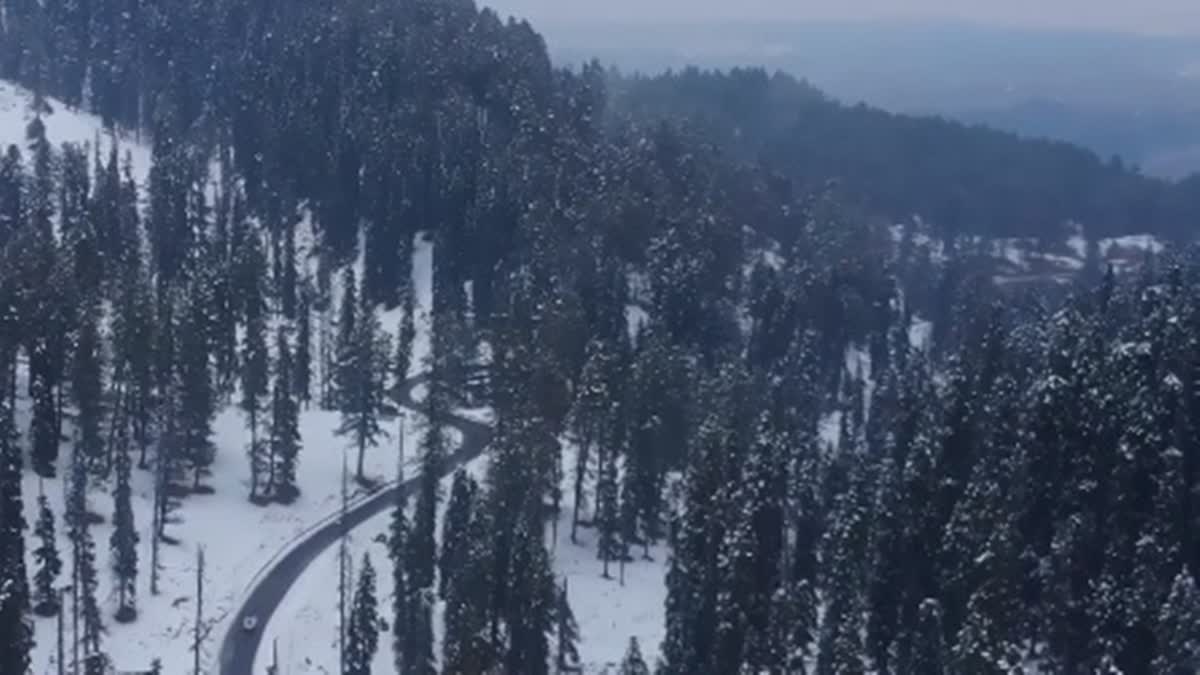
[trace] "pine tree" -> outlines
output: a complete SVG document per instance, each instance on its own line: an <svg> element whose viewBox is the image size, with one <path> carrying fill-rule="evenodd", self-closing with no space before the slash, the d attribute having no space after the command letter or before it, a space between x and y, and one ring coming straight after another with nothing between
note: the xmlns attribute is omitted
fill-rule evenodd
<svg viewBox="0 0 1200 675"><path fill-rule="evenodd" d="M83 457L76 453L72 459L67 510L70 539L72 543L73 592L83 625L83 630L80 642L87 658L100 653L100 640L104 628L97 596L99 581L95 558L95 545L90 531L86 493L87 479Z"/></svg>
<svg viewBox="0 0 1200 675"><path fill-rule="evenodd" d="M292 378L296 396L299 402L306 407L311 401L312 391L312 307L310 283L306 278L301 285L297 310L296 327L296 339L295 372Z"/></svg>
<svg viewBox="0 0 1200 675"><path fill-rule="evenodd" d="M29 434L32 445L32 461L34 470L43 478L53 478L55 474L55 464L58 458L60 439L57 424L57 408L54 391L54 375L50 349L46 341L39 337L29 349L29 393L32 400L32 414Z"/></svg>
<svg viewBox="0 0 1200 675"><path fill-rule="evenodd" d="M368 554L364 554L362 567L354 597L348 632L346 675L370 675L372 662L378 646L378 629L379 624L375 593L375 573Z"/></svg>
<svg viewBox="0 0 1200 675"><path fill-rule="evenodd" d="M434 664L433 645L433 621L432 617L433 591L429 588L418 587L409 589L405 622L404 657L404 670L400 671L400 675L434 675L437 671Z"/></svg>
<svg viewBox="0 0 1200 675"><path fill-rule="evenodd" d="M1176 577L1170 593L1159 613L1156 633L1158 652L1152 664L1152 672L1163 675L1180 675L1197 672L1200 667L1200 593L1192 576L1187 570L1182 570Z"/></svg>
<svg viewBox="0 0 1200 675"><path fill-rule="evenodd" d="M410 536L407 512L407 494L404 488L403 453L403 431L402 429L400 459L397 466L396 491L396 501L393 506L388 541L388 553L392 566L393 589L392 600L392 622L394 667L396 673L407 673L405 651L410 638L408 623L411 591L407 579L407 565L406 558Z"/></svg>
<svg viewBox="0 0 1200 675"><path fill-rule="evenodd" d="M116 463L116 483L113 494L114 499L113 532L110 539L111 555L118 595L117 621L124 623L130 622L136 618L136 583L138 567L138 554L137 549L139 541L130 500L131 496L130 476L132 468L132 462L127 446L119 448Z"/></svg>
<svg viewBox="0 0 1200 675"><path fill-rule="evenodd" d="M446 455L446 441L442 426L447 407L443 385L440 379L441 362L435 346L430 356L430 373L424 405L426 421L426 426L421 443L421 474L419 481L409 559L410 571L409 581L415 589L432 587L436 568L437 552L435 535L437 505L441 497L440 482Z"/></svg>
<svg viewBox="0 0 1200 675"><path fill-rule="evenodd" d="M937 675L946 672L947 656L944 641L940 604L936 599L926 598L920 605L916 629L917 637L910 672L928 673L932 675Z"/></svg>
<svg viewBox="0 0 1200 675"><path fill-rule="evenodd" d="M358 343L357 339L360 323L358 312L360 305L358 299L356 277L352 266L348 266L343 273L342 298L339 306L336 340L333 345L332 354L334 361L326 366L332 371L335 390L335 399L340 407L344 398L353 387L359 374L354 370Z"/></svg>
<svg viewBox="0 0 1200 675"><path fill-rule="evenodd" d="M77 442L78 448L90 472L101 473L107 469L104 442L102 434L103 368L101 357L101 344L98 326L99 304L88 301L81 315L78 342L75 350L72 380L72 392L78 412L76 423L78 431Z"/></svg>
<svg viewBox="0 0 1200 675"><path fill-rule="evenodd" d="M540 519L522 513L513 534L509 571L510 577L504 581L508 587L508 605L505 609L505 621L508 631L508 640L501 660L506 672L519 672L531 675L545 675L551 656L549 639L555 629L555 588L548 555L544 545Z"/></svg>
<svg viewBox="0 0 1200 675"><path fill-rule="evenodd" d="M24 519L21 491L21 454L14 435L11 410L6 400L0 398L0 524L0 638L0 672L25 673L30 665L30 655L34 642L32 626L25 615L30 602L24 555L24 532L26 524Z"/></svg>
<svg viewBox="0 0 1200 675"><path fill-rule="evenodd" d="M270 454L273 464L269 483L275 499L283 503L290 503L300 494L296 484L296 467L301 441L299 429L299 407L291 378L295 370L287 337L282 327L277 331L276 350L276 369L272 402L272 412L270 436Z"/></svg>
<svg viewBox="0 0 1200 675"><path fill-rule="evenodd" d="M860 586L864 572L861 561L865 546L867 512L864 502L864 481L861 464L853 463L849 468L849 487L836 500L825 542L826 560L825 596L828 603L818 640L817 675L859 675L867 673L863 640L863 600Z"/></svg>
<svg viewBox="0 0 1200 675"><path fill-rule="evenodd" d="M602 576L606 579L611 578L609 571L609 562L623 556L620 538L620 506L618 496L618 482L615 453L610 450L600 454L600 474L597 489L597 504L596 527L598 534L598 557L602 560L603 566Z"/></svg>
<svg viewBox="0 0 1200 675"><path fill-rule="evenodd" d="M366 448L377 446L380 438L388 435L380 425L379 417L390 409L385 399L386 376L388 371L386 360L389 350L387 335L382 332L374 307L364 305L350 315L358 317L348 344L339 353L339 370L341 374L338 399L341 411L341 423L336 433L343 436L349 436L357 452L355 477L360 482L365 482L364 465ZM353 300L353 291L347 290L347 295ZM348 281L353 281L352 275L348 275Z"/></svg>
<svg viewBox="0 0 1200 675"><path fill-rule="evenodd" d="M590 476L590 465L594 452L617 441L614 437L612 408L615 397L609 386L608 378L611 368L611 356L605 342L594 340L588 344L588 355L581 376L570 419L571 426L578 443L573 479L574 500L571 537L572 542L576 542L581 509L585 500L585 486Z"/></svg>
<svg viewBox="0 0 1200 675"><path fill-rule="evenodd" d="M569 602L567 579L564 578L561 586L556 589L555 611L556 637L556 652L555 656L558 673L577 672L579 668L580 656L578 652L579 628Z"/></svg>
<svg viewBox="0 0 1200 675"><path fill-rule="evenodd" d="M470 543L467 539L478 487L473 477L464 470L459 468L454 475L450 497L444 517L441 541L443 546L438 560L439 580L438 587L440 596L445 599L447 595L447 584L450 579L458 574L466 562L466 556Z"/></svg>
<svg viewBox="0 0 1200 675"><path fill-rule="evenodd" d="M651 672L642 655L638 641L636 637L631 637L627 649L620 666L619 675L650 675Z"/></svg>
<svg viewBox="0 0 1200 675"><path fill-rule="evenodd" d="M270 489L268 476L272 462L259 437L259 421L264 409L264 400L268 393L269 379L269 356L267 348L266 307L264 274L266 265L259 238L256 234L250 234L245 245L245 258L244 287L240 289L245 321L242 345L241 362L242 399L240 405L248 420L250 439L248 450L251 477L249 499L254 501L262 498L262 493Z"/></svg>
<svg viewBox="0 0 1200 675"><path fill-rule="evenodd" d="M203 288L193 282L186 302L184 322L180 329L178 350L176 354L178 361L178 419L176 432L179 436L179 458L188 462L193 474L193 488L199 490L203 473L213 461L213 446L211 440L215 401L209 358L209 343L206 335L207 311Z"/></svg>
<svg viewBox="0 0 1200 675"><path fill-rule="evenodd" d="M397 394L407 381L411 364L413 344L416 336L415 309L410 279L402 298L401 315L397 336L394 378Z"/></svg>
<svg viewBox="0 0 1200 675"><path fill-rule="evenodd" d="M56 615L60 610L58 593L54 585L62 569L62 562L58 552L55 534L55 518L45 494L38 496L39 515L35 531L39 541L39 546L33 553L39 565L35 575L35 600L34 611L41 616L48 617Z"/></svg>
<svg viewBox="0 0 1200 675"><path fill-rule="evenodd" d="M452 572L447 584L445 601L442 668L444 672L485 672L494 659L494 646L488 634L488 620L491 613L491 601L487 595L493 559L489 545L492 534L490 522L482 508L475 508L465 538L462 564Z"/></svg>

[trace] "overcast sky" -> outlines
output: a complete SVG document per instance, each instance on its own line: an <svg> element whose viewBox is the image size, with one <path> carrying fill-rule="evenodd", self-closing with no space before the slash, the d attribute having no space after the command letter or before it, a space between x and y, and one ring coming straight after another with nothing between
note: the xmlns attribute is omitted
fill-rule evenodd
<svg viewBox="0 0 1200 675"><path fill-rule="evenodd" d="M642 20L650 22L690 20L707 22L736 19L769 20L887 19L902 18L968 20L988 24L1030 27L1095 29L1143 33L1200 35L1200 0L479 0L505 14L514 14L546 26L603 20L622 22Z"/></svg>

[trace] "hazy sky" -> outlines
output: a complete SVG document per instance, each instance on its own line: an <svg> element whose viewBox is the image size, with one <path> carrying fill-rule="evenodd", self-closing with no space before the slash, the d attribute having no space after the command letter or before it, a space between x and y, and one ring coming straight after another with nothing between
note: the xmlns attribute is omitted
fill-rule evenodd
<svg viewBox="0 0 1200 675"><path fill-rule="evenodd" d="M1200 0L479 0L503 13L527 17L536 24L577 23L608 19L614 22L680 20L713 21L739 19L798 20L923 18L928 19L959 19L991 24L1036 27L1095 29L1143 33L1200 35Z"/></svg>

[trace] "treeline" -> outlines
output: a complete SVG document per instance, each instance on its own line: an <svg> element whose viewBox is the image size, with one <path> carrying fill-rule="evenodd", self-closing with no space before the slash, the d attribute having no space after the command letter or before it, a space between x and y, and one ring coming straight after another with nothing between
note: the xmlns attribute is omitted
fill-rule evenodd
<svg viewBox="0 0 1200 675"><path fill-rule="evenodd" d="M894 114L860 104L851 107L831 99L806 83L783 73L770 75L760 69L734 69L727 72L690 69L650 77L613 75L614 108L638 119L685 118L702 134L740 158L762 163L808 189L834 177L842 182L848 195L875 216L903 223L918 214L948 237L965 234L999 237L1042 237L1056 242L1064 237L1063 226L1070 221L1082 223L1093 237L1148 232L1188 240L1200 218L1200 201L1196 177L1174 183L1145 176L1116 157L1106 161L1080 147L1061 142L1020 138L1013 134L931 117Z"/></svg>

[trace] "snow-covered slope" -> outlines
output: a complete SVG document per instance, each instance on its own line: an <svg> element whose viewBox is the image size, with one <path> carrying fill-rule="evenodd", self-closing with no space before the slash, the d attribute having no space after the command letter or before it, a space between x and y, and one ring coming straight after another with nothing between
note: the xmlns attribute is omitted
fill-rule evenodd
<svg viewBox="0 0 1200 675"><path fill-rule="evenodd" d="M152 479L149 473L135 469L133 480L133 507L139 534L138 620L125 626L111 619L116 606L109 564L112 506L111 483L96 484L89 495L89 507L106 521L92 528L100 580L99 597L107 626L103 644L118 671L146 669L154 658L161 658L166 673L190 672L192 639L190 629L196 610L195 578L197 550L205 549L204 623L209 629L200 655L203 668L211 668L229 616L254 578L265 570L281 551L338 510L340 487L338 478L347 443L332 433L339 421L336 413L308 409L301 414L302 449L297 470L301 497L291 506L256 507L248 502L248 468L244 450L248 440L245 422L235 407L226 406L214 421L215 462L205 482L215 493L187 497L168 531L180 544L161 548L159 595L150 594L149 581ZM99 119L50 100L53 112L43 115L48 137L56 149L64 142L100 144L103 152L110 147L113 136L104 130ZM0 147L15 144L25 150L25 129L32 118L29 91L0 80ZM27 521L36 520L38 494L45 494L57 518L59 554L69 561L69 546L62 521L64 485L61 479L42 481L28 471L23 482ZM33 673L57 673L56 619L36 619ZM414 279L420 316L429 304L429 278L433 246L419 237L414 255ZM150 150L131 137L118 137L122 155L129 151L136 179L143 185L150 165ZM389 479L395 470L395 453L381 448L367 455L366 471L374 477ZM22 396L16 412L19 432L27 433L30 419L29 400ZM417 364L429 347L423 321L418 321L418 336L414 350ZM384 327L394 332L399 320L394 311L382 317ZM29 570L36 569L31 552L37 542L29 530ZM64 443L59 458L63 467L70 455L70 443ZM68 622L66 639L68 659L72 640ZM70 581L65 573L59 579L60 586ZM24 382L18 383L18 392L25 392Z"/></svg>
<svg viewBox="0 0 1200 675"><path fill-rule="evenodd" d="M93 148L98 141L104 153L111 147L112 134L104 129L102 123L96 116L74 109L55 99L46 99L52 111L43 115L48 140L57 149L64 143L88 144ZM10 145L18 145L24 154L26 146L26 128L33 118L32 107L32 95L27 89L0 79L0 148L5 149ZM126 151L130 153L134 175L139 184L144 184L150 165L150 151L148 146L124 133L117 133L117 140L123 161Z"/></svg>
<svg viewBox="0 0 1200 675"><path fill-rule="evenodd" d="M149 594L149 574L152 483L150 473L135 470L133 507L142 542L139 547L138 621L120 626L110 619L117 600L112 592L108 545L112 508L111 485L100 485L88 496L91 509L105 517L106 523L93 528L101 580L99 597L104 608L108 631L103 643L118 670L145 669L156 656L163 661L164 673L188 672L192 660L190 627L195 615L195 552L203 546L206 558L204 610L205 622L211 626L202 654L202 664L215 663L219 641L249 585L286 548L316 526L337 514L340 504L340 469L347 442L333 433L339 422L337 413L315 410L303 411L301 419L302 448L297 472L301 496L293 505L254 506L247 501L249 478L244 449L249 439L244 420L235 407L227 407L214 421L216 458L208 484L215 494L190 496L183 501L178 523L169 526L168 532L182 541L178 546L163 546L160 595ZM41 482L28 472L24 484L27 519L35 519L39 489L44 490L59 520L59 552L66 558L70 548L61 524L64 500L61 480ZM34 673L56 673L55 619L37 619ZM414 256L418 310L429 307L430 245L419 243ZM367 452L366 471L372 477L390 479L395 469L394 445ZM22 399L18 412L19 429L28 430L29 401ZM417 430L409 424L406 443L415 448ZM64 443L61 457L69 457L69 445ZM420 337L420 344L428 345L427 336ZM29 570L36 569L30 553ZM361 496L355 487L354 498Z"/></svg>

